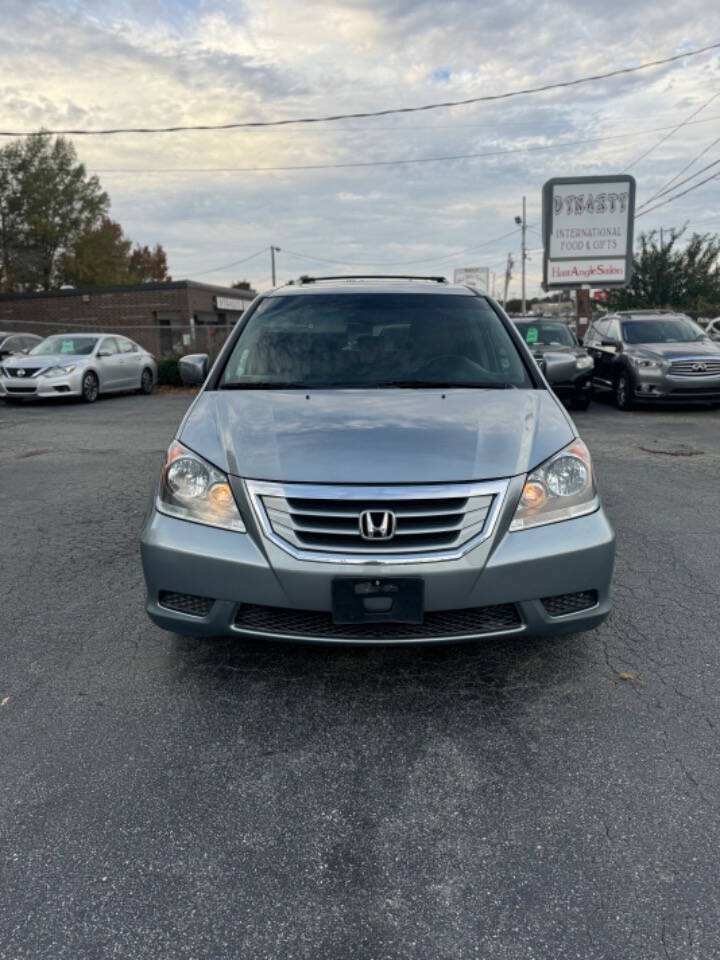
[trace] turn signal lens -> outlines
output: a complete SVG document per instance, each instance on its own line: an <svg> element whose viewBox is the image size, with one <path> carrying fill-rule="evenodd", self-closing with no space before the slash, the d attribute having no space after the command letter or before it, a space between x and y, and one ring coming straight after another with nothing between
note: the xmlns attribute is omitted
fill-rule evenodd
<svg viewBox="0 0 720 960"><path fill-rule="evenodd" d="M233 502L233 496L229 484L225 483L215 483L209 489L207 495L207 499L213 506L222 510L226 510Z"/></svg>
<svg viewBox="0 0 720 960"><path fill-rule="evenodd" d="M548 498L548 494L544 485L537 481L531 480L526 483L523 490L521 501L526 508L530 511L538 509L546 503Z"/></svg>

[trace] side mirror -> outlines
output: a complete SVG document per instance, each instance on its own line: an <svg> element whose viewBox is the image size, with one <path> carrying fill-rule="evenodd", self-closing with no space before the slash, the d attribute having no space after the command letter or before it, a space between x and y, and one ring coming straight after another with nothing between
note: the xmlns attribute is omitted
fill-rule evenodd
<svg viewBox="0 0 720 960"><path fill-rule="evenodd" d="M209 356L206 354L193 354L182 357L178 362L180 377L184 385L189 386L201 385L205 380L207 376L209 368Z"/></svg>
<svg viewBox="0 0 720 960"><path fill-rule="evenodd" d="M109 351L101 350L97 353L97 358L105 358L111 356L111 354Z"/></svg>
<svg viewBox="0 0 720 960"><path fill-rule="evenodd" d="M570 381L576 372L576 357L559 354L550 355L546 354L544 360L544 373L550 385Z"/></svg>
<svg viewBox="0 0 720 960"><path fill-rule="evenodd" d="M618 343L615 339L611 338L605 338L601 340L601 346L606 347L617 347Z"/></svg>

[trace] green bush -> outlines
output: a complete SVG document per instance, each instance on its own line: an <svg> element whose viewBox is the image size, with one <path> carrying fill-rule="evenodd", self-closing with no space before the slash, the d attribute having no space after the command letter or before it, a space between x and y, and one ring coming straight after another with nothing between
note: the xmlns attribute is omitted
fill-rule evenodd
<svg viewBox="0 0 720 960"><path fill-rule="evenodd" d="M180 375L178 362L180 358L179 354L173 352L166 355L157 361L158 385L173 386L182 386L182 381Z"/></svg>

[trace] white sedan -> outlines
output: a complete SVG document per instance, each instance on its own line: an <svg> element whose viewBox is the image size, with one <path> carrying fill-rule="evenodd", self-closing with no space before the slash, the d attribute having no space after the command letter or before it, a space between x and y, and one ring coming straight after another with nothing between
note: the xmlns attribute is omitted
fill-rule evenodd
<svg viewBox="0 0 720 960"><path fill-rule="evenodd" d="M94 402L100 394L134 390L147 394L151 393L157 378L157 367L154 357L138 344L124 336L81 333L49 336L23 356L10 357L2 361L0 368L0 397L7 402L26 399L77 396L88 402Z"/></svg>

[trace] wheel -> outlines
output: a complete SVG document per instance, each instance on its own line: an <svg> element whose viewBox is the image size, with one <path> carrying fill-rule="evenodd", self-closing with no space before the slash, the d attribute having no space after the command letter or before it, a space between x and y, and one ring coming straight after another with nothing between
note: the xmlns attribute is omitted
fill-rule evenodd
<svg viewBox="0 0 720 960"><path fill-rule="evenodd" d="M579 411L586 411L589 407L592 395L592 391L590 389L585 391L578 391L574 396L572 402L572 409Z"/></svg>
<svg viewBox="0 0 720 960"><path fill-rule="evenodd" d="M152 372L150 368L144 368L142 372L139 392L145 395L148 395L152 393L154 386L154 380Z"/></svg>
<svg viewBox="0 0 720 960"><path fill-rule="evenodd" d="M627 371L622 371L616 378L614 386L614 398L616 407L620 410L631 410L634 404L633 385L630 376Z"/></svg>
<svg viewBox="0 0 720 960"><path fill-rule="evenodd" d="M90 370L83 377L81 390L82 400L88 403L96 402L99 394L99 384L97 376Z"/></svg>

